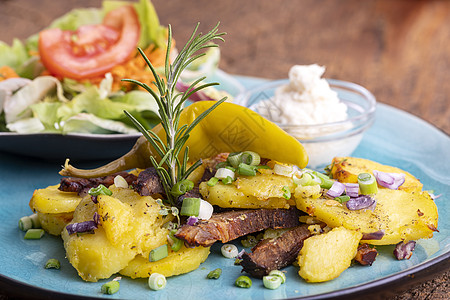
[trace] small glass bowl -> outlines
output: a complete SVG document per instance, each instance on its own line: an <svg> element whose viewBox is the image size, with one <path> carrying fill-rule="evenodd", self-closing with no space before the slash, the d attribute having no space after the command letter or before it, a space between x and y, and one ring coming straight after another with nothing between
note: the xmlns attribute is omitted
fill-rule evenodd
<svg viewBox="0 0 450 300"><path fill-rule="evenodd" d="M340 156L350 156L360 143L364 133L374 122L376 106L376 100L373 94L363 87L354 83L339 80L327 79L331 89L338 93L339 100L347 105L347 110L348 118L343 121L314 125L295 125L275 123L288 133L296 138L301 142L308 154L309 158L308 167L317 169L322 168L331 163L333 157ZM247 107L260 114L273 122L278 111L265 109L261 102L266 100L270 101L273 97L276 89L289 83L289 79L282 79L263 84L240 94L234 100L235 103Z"/></svg>

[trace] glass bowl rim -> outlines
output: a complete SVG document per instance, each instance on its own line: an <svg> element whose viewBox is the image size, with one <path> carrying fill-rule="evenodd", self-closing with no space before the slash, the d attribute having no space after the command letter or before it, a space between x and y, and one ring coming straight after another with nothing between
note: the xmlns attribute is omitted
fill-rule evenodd
<svg viewBox="0 0 450 300"><path fill-rule="evenodd" d="M341 121L326 123L310 125L284 124L275 123L280 127L284 129L287 128L307 128L309 129L326 127L331 126L339 126L344 124L353 123L362 120L366 120L368 124L372 123L375 114L377 102L375 97L367 88L355 83L336 79L324 78L330 84L331 90L334 87L339 88L358 93L368 103L368 107L362 112L345 120ZM250 108L245 104L251 96L259 92L270 89L273 89L289 82L289 79L283 79L273 80L260 84L237 95L234 99L235 103ZM354 126L348 130L349 132Z"/></svg>

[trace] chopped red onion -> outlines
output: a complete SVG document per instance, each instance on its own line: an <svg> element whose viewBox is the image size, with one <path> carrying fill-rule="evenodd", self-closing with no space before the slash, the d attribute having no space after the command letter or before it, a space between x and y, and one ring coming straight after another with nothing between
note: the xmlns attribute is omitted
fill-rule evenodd
<svg viewBox="0 0 450 300"><path fill-rule="evenodd" d="M374 170L373 173L376 179L378 184L384 187L391 189L398 189L398 187L402 185L405 181L405 174L401 173L390 173Z"/></svg>
<svg viewBox="0 0 450 300"><path fill-rule="evenodd" d="M359 195L359 184L357 183L345 183L345 191L346 195L350 196L351 197L358 197Z"/></svg>
<svg viewBox="0 0 450 300"><path fill-rule="evenodd" d="M100 216L96 211L93 216L93 220L97 225L100 224Z"/></svg>
<svg viewBox="0 0 450 300"><path fill-rule="evenodd" d="M394 255L398 260L409 259L411 256L415 247L416 242L414 241L410 241L406 243L405 243L402 241L396 245L393 254L394 252Z"/></svg>
<svg viewBox="0 0 450 300"><path fill-rule="evenodd" d="M362 241L363 240L381 240L383 238L384 234L384 230L382 230L378 231L369 233L363 233Z"/></svg>
<svg viewBox="0 0 450 300"><path fill-rule="evenodd" d="M202 91L198 91L189 96L189 100L193 101L193 102L210 100L214 100L205 93ZM187 91L189 88L191 86L180 81L179 80L176 84L176 89L183 93ZM191 91L194 89L192 89L188 91Z"/></svg>
<svg viewBox="0 0 450 300"><path fill-rule="evenodd" d="M337 197L342 195L345 190L345 186L344 184L337 181L334 181L331 187L327 192L326 195L333 198Z"/></svg>
<svg viewBox="0 0 450 300"><path fill-rule="evenodd" d="M198 222L198 218L194 216L190 216L187 220L187 225L193 226L194 225Z"/></svg>
<svg viewBox="0 0 450 300"><path fill-rule="evenodd" d="M88 221L77 223L70 224L66 226L69 236L70 235L74 233L81 233L93 231L95 229L97 229L97 225L95 221L91 220L89 221Z"/></svg>
<svg viewBox="0 0 450 300"><path fill-rule="evenodd" d="M350 200L346 202L346 205L349 210L358 210L370 208L372 209L372 206L376 203L375 199L371 197L368 195L361 195L361 196L354 198L350 198Z"/></svg>
<svg viewBox="0 0 450 300"><path fill-rule="evenodd" d="M242 259L243 254L245 253L245 249L242 249L238 254L236 257L238 259Z"/></svg>

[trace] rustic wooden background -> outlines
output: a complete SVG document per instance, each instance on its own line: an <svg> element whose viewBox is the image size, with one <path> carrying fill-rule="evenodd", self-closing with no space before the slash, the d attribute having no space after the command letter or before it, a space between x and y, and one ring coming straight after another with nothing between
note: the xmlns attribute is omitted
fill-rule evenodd
<svg viewBox="0 0 450 300"><path fill-rule="evenodd" d="M278 0L231 0L221 1L199 0L194 1L172 0L153 0L162 24L172 24L175 38L179 44L184 43L197 22L201 22L200 28L206 31L220 21L220 30L227 32L226 41L221 47L222 59L219 67L228 73L277 79L286 78L291 65L316 63L326 66L326 77L355 82L368 88L376 97L378 101L399 108L426 120L446 133L450 133L450 1L440 0L311 0L284 1ZM0 0L0 40L10 43L14 37L23 39L43 28L53 19L76 7L100 6L101 0L67 0L63 1L45 0ZM450 293L449 280L450 271L394 297L394 299L447 299Z"/></svg>

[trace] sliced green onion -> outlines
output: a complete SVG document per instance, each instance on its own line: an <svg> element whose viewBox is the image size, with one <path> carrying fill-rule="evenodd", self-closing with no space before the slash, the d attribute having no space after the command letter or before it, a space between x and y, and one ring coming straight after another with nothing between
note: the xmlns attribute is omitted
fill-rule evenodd
<svg viewBox="0 0 450 300"><path fill-rule="evenodd" d="M241 158L242 154L241 152L238 152L234 153L230 153L227 159L228 162L232 167L237 168L239 164L240 162L241 164Z"/></svg>
<svg viewBox="0 0 450 300"><path fill-rule="evenodd" d="M185 216L195 216L197 217L199 215L201 200L200 198L186 198L184 199L183 200L180 215Z"/></svg>
<svg viewBox="0 0 450 300"><path fill-rule="evenodd" d="M207 185L211 187L216 185L219 181L220 180L216 177L213 177L209 179L207 183Z"/></svg>
<svg viewBox="0 0 450 300"><path fill-rule="evenodd" d="M41 239L44 234L45 233L43 229L28 229L25 234L24 239Z"/></svg>
<svg viewBox="0 0 450 300"><path fill-rule="evenodd" d="M21 218L20 218L18 223L19 229L26 232L28 230L33 228L36 229L41 228L41 227L37 214L33 214L29 216L25 216Z"/></svg>
<svg viewBox="0 0 450 300"><path fill-rule="evenodd" d="M312 174L316 176L320 179L321 183L320 184L321 188L328 189L330 189L333 184L334 181L330 179L330 177L322 173L315 171L313 171Z"/></svg>
<svg viewBox="0 0 450 300"><path fill-rule="evenodd" d="M279 276L282 280L281 284L282 283L283 285L286 281L286 277L285 273L279 270L273 270L269 272L269 276Z"/></svg>
<svg viewBox="0 0 450 300"><path fill-rule="evenodd" d="M168 249L167 244L164 244L150 251L149 257L149 261L154 262L154 261L158 261L168 256Z"/></svg>
<svg viewBox="0 0 450 300"><path fill-rule="evenodd" d="M358 181L360 192L362 195L366 195L375 194L378 192L378 188L376 179L372 174L368 173L362 173L358 175Z"/></svg>
<svg viewBox="0 0 450 300"><path fill-rule="evenodd" d="M231 166L227 166L224 168L231 170L233 172L237 171L236 170L236 168Z"/></svg>
<svg viewBox="0 0 450 300"><path fill-rule="evenodd" d="M245 151L241 154L240 161L243 163L248 165L255 166L259 165L261 161L260 155L258 153L251 151Z"/></svg>
<svg viewBox="0 0 450 300"><path fill-rule="evenodd" d="M224 257L229 258L234 258L239 254L238 250L236 246L232 244L224 244L221 248L221 252Z"/></svg>
<svg viewBox="0 0 450 300"><path fill-rule="evenodd" d="M350 196L346 195L340 195L342 196L335 197L334 200L335 200L342 204L343 203L344 203L350 200Z"/></svg>
<svg viewBox="0 0 450 300"><path fill-rule="evenodd" d="M235 179L235 175L234 171L231 170L226 168L221 168L219 169L218 169L215 175L217 178L222 180L228 177L230 177L234 180Z"/></svg>
<svg viewBox="0 0 450 300"><path fill-rule="evenodd" d="M232 183L234 180L232 177L228 176L226 178L222 179L222 183L226 185L232 184Z"/></svg>
<svg viewBox="0 0 450 300"><path fill-rule="evenodd" d="M291 177L293 172L293 168L292 166L280 164L276 163L273 168L274 173L278 175L289 177Z"/></svg>
<svg viewBox="0 0 450 300"><path fill-rule="evenodd" d="M240 163L237 170L238 174L245 176L255 176L256 174L256 168L253 166L247 164L241 163Z"/></svg>
<svg viewBox="0 0 450 300"><path fill-rule="evenodd" d="M20 219L18 225L21 231L26 231L33 228L33 224L31 218L29 216L25 216L21 218Z"/></svg>
<svg viewBox="0 0 450 300"><path fill-rule="evenodd" d="M318 185L319 183L315 180L314 180L313 176L309 173L305 173L307 172L303 173L299 180L297 182L299 183L296 183L297 185L308 186Z"/></svg>
<svg viewBox="0 0 450 300"><path fill-rule="evenodd" d="M277 276L272 276L268 275L270 276L265 276L263 277L263 281L264 287L268 288L269 289L275 289L279 288L282 283L282 281L281 277Z"/></svg>
<svg viewBox="0 0 450 300"><path fill-rule="evenodd" d="M119 291L120 285L119 281L114 280L106 283L101 286L101 292L104 294L113 294Z"/></svg>
<svg viewBox="0 0 450 300"><path fill-rule="evenodd" d="M222 272L222 269L218 268L208 273L207 278L210 279L217 279L221 276Z"/></svg>
<svg viewBox="0 0 450 300"><path fill-rule="evenodd" d="M176 183L172 188L171 190L171 194L177 197L183 195L187 192L193 189L194 185L195 184L191 181L187 179L186 179Z"/></svg>
<svg viewBox="0 0 450 300"><path fill-rule="evenodd" d="M224 168L227 166L229 166L229 163L226 161L222 162L221 162L217 164L216 164L215 168L217 169Z"/></svg>
<svg viewBox="0 0 450 300"><path fill-rule="evenodd" d="M252 282L250 278L247 276L240 276L236 279L235 284L235 285L241 288L250 288L252 286Z"/></svg>
<svg viewBox="0 0 450 300"><path fill-rule="evenodd" d="M95 188L91 188L88 192L88 194L92 196L107 195L109 196L112 195L112 191L107 188L107 187L102 184L101 184Z"/></svg>
<svg viewBox="0 0 450 300"><path fill-rule="evenodd" d="M165 288L167 282L165 276L161 274L157 273L152 273L149 278L148 280L148 284L151 290L160 290Z"/></svg>
<svg viewBox="0 0 450 300"><path fill-rule="evenodd" d="M33 214L29 216L32 222L32 227L36 229L41 228L41 225L37 214Z"/></svg>
<svg viewBox="0 0 450 300"><path fill-rule="evenodd" d="M214 208L213 207L210 203L202 199L201 198L199 212L197 217L199 218L197 219L208 220L212 217L212 216Z"/></svg>
<svg viewBox="0 0 450 300"><path fill-rule="evenodd" d="M45 267L45 269L60 269L60 264L59 260L55 259L50 259L46 262Z"/></svg>
<svg viewBox="0 0 450 300"><path fill-rule="evenodd" d="M179 251L181 248L183 244L183 241L179 239L174 236L177 231L176 228L175 230L171 230L169 234L169 243L171 243L171 249L175 252Z"/></svg>
<svg viewBox="0 0 450 300"><path fill-rule="evenodd" d="M291 197L291 192L288 186L284 186L282 189L283 193L283 197L287 200L289 200Z"/></svg>
<svg viewBox="0 0 450 300"><path fill-rule="evenodd" d="M114 177L114 184L116 187L123 188L127 188L129 187L128 183L125 179L125 178L120 175L118 175Z"/></svg>

